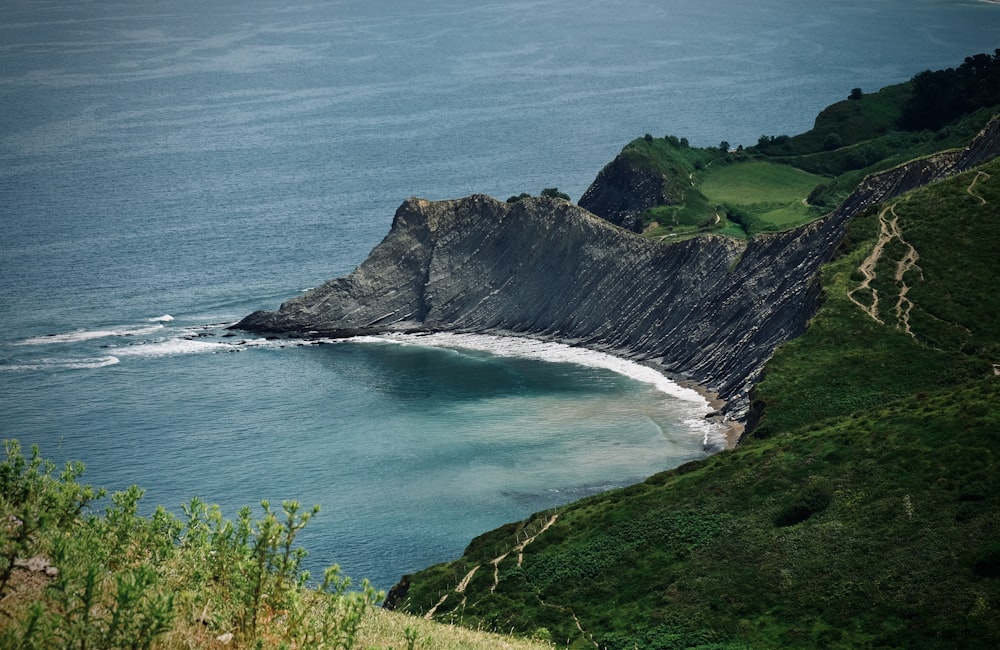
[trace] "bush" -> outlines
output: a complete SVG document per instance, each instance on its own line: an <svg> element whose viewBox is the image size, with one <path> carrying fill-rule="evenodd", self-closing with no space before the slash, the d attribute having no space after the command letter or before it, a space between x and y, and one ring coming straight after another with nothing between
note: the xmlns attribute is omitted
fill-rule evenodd
<svg viewBox="0 0 1000 650"><path fill-rule="evenodd" d="M113 495L102 517L86 513L87 504L105 493L77 483L83 464L69 463L61 475L33 448L30 460L24 459L17 441L6 441L7 458L0 465L0 521L12 523L0 527L0 619L0 647L150 648L169 633L189 637L192 644L204 647L220 636L250 647L353 648L363 614L382 597L364 580L360 591L347 591L352 583L334 566L326 570L319 588L307 588L309 573L299 569L306 552L293 542L319 507L301 513L298 502L284 501L280 515L262 501L263 516L254 520L249 507L242 509L236 523L224 519L218 506L207 506L197 498L184 508L185 523L160 507L149 518L137 515L143 491L135 486ZM14 571L28 559L53 569L43 590L32 587L32 580L17 578Z"/></svg>
<svg viewBox="0 0 1000 650"><path fill-rule="evenodd" d="M1000 577L1000 542L993 542L981 550L976 559L973 566L973 571L980 576L993 578Z"/></svg>
<svg viewBox="0 0 1000 650"><path fill-rule="evenodd" d="M562 199L566 201L571 201L569 195L559 191L558 188L552 187L554 188L546 188L542 190L541 195L542 197L557 198Z"/></svg>
<svg viewBox="0 0 1000 650"><path fill-rule="evenodd" d="M824 510L829 506L833 498L833 488L829 481L821 478L810 480L781 511L775 519L775 525L780 527L793 525L803 522L815 514Z"/></svg>

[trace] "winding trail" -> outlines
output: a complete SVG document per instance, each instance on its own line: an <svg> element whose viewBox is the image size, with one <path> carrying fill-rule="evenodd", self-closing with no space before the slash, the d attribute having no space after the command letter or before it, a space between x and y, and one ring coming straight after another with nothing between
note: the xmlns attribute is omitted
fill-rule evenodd
<svg viewBox="0 0 1000 650"><path fill-rule="evenodd" d="M900 288L895 310L896 316L900 326L910 337L917 338L910 327L910 314L914 305L912 301L907 297L910 288L905 279L907 273L915 269L919 272L920 281L924 279L923 271L917 264L919 253L911 244L903 239L901 231L898 226L898 218L893 210L894 218L892 223L896 237L907 247L903 258L898 262L895 275L895 279Z"/></svg>
<svg viewBox="0 0 1000 650"><path fill-rule="evenodd" d="M509 551L489 561L493 566L493 583L490 588L490 592L494 594L499 582L499 564L513 553L517 553L518 560L517 565L520 569L522 565L524 549L555 523L558 518L558 513L553 513L537 531L520 542ZM482 565L476 565L466 574L454 589L454 593L464 595L473 577ZM438 608L446 602L450 594L444 594L434 606L424 614L424 618L428 620L432 619Z"/></svg>
<svg viewBox="0 0 1000 650"><path fill-rule="evenodd" d="M858 286L847 292L847 297L879 324L886 324L879 316L880 295L876 289L871 286L877 275L876 268L887 246L895 240L906 248L903 257L897 262L894 277L899 289L894 311L898 327L910 336L916 338L910 326L910 314L915 304L907 297L910 288L905 279L910 271L917 270L922 281L924 273L918 264L919 254L915 247L905 240L899 224L899 217L895 210L896 203L882 209L879 215L879 232L878 239L870 254L861 264L858 269L864 279ZM869 291L871 295L871 303L867 306L854 296L858 291ZM891 214L891 220L886 216Z"/></svg>
<svg viewBox="0 0 1000 650"><path fill-rule="evenodd" d="M986 199L980 195L973 191L976 184L981 178L986 179L990 179L990 174L982 171L977 171L966 191L971 196L978 199L981 203L981 205L986 205L987 203Z"/></svg>
<svg viewBox="0 0 1000 650"><path fill-rule="evenodd" d="M885 324L878 316L879 295L877 291L870 286L876 277L875 267L882 255L884 248L892 240L885 217L886 213L891 210L893 206L887 206L879 213L879 223L880 229L877 241L871 253L861 264L858 269L864 278L859 286L847 292L847 297L878 323ZM866 306L853 295L860 291L870 291L872 297L871 304Z"/></svg>

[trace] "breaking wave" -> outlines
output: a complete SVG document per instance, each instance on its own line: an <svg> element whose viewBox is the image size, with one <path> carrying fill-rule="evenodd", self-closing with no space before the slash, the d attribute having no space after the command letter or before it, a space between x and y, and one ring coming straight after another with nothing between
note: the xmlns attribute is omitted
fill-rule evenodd
<svg viewBox="0 0 1000 650"><path fill-rule="evenodd" d="M50 371L80 369L94 369L119 364L120 360L115 356L108 355L103 357L89 358L43 358L24 363L7 365L0 365L0 371Z"/></svg>
<svg viewBox="0 0 1000 650"><path fill-rule="evenodd" d="M28 338L18 342L22 345L39 345L72 343L110 337L143 336L152 334L162 329L163 325L159 325L136 327L120 327L111 329L77 330L71 332L57 333Z"/></svg>

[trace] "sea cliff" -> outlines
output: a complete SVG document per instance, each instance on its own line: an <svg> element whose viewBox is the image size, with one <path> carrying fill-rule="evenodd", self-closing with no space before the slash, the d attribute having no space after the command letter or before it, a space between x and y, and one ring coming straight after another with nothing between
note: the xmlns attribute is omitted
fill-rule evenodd
<svg viewBox="0 0 1000 650"><path fill-rule="evenodd" d="M965 149L918 160L866 178L837 210L811 224L786 232L762 235L746 241L710 235L671 244L647 240L564 200L540 197L506 204L483 194L437 203L411 197L398 208L390 231L356 270L282 304L277 311L254 312L236 325L237 329L302 336L318 335L339 337L384 332L454 331L537 337L599 350L651 365L674 379L696 382L726 401L725 418L743 421L749 416L750 392L777 346L802 332L820 302L817 269L836 252L848 219L875 204L919 186L965 170L997 155L1000 144L1000 123L996 119Z"/></svg>

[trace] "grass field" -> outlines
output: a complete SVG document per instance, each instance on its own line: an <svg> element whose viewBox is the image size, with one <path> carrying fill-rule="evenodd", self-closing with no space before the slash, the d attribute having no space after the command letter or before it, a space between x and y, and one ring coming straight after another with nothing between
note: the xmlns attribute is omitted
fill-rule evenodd
<svg viewBox="0 0 1000 650"><path fill-rule="evenodd" d="M728 165L714 165L704 172L701 181L701 190L711 202L744 205L801 202L817 184L824 182L824 178L787 165L761 161L751 161Z"/></svg>
<svg viewBox="0 0 1000 650"><path fill-rule="evenodd" d="M746 234L751 235L763 230L782 230L805 223L819 215L806 203L806 199L814 188L827 179L787 165L763 161L750 161L711 167L702 174L700 189L711 204L721 206L720 212L739 222Z"/></svg>

